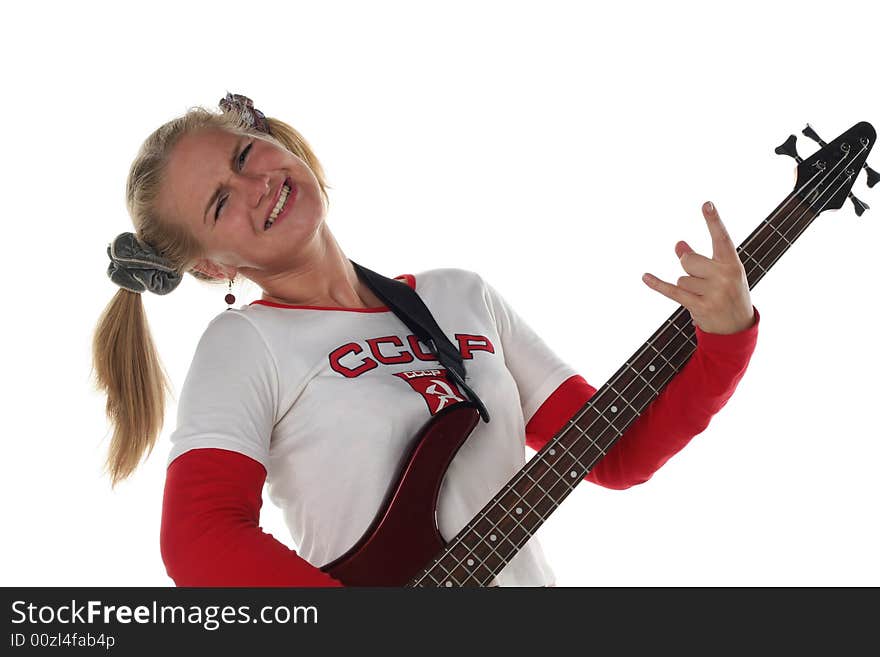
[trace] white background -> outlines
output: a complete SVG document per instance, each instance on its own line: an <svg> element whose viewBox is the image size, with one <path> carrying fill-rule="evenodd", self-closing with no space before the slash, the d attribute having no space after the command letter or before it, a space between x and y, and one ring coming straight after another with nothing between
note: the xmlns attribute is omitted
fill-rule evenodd
<svg viewBox="0 0 880 657"><path fill-rule="evenodd" d="M561 356L599 388L678 306L640 281L646 271L673 283L683 272L673 249L681 238L705 256L712 250L700 203L713 199L735 243L739 244L794 187L794 163L772 150L809 121L828 142L860 120L880 125L876 4L848 2L704 3L449 2L212 2L6 4L3 9L3 110L2 197L5 255L2 497L4 522L2 585L171 586L159 553L159 529L165 465L176 409L173 397L156 448L134 475L112 491L101 469L110 437L103 401L90 380L90 341L95 322L116 288L106 276L106 244L132 226L123 202L127 170L142 140L159 125L196 104L214 109L227 91L249 95L260 109L297 127L315 148L333 187L328 222L347 256L389 276L446 266L473 269L494 285ZM880 434L875 423L878 365L876 255L880 241L876 210L857 219L849 205L823 214L751 293L762 319L756 352L734 396L707 429L645 484L621 492L583 483L537 534L562 586L880 585L878 513ZM187 278L172 296L144 298L160 355L178 394L197 342L209 320L224 309L224 289ZM280 514L266 498L261 521L263 528L294 549ZM853 191L880 209L880 197L860 178ZM259 298L259 289L238 288L239 304ZM801 155L812 154L814 143L799 137ZM880 151L868 160L880 170Z"/></svg>

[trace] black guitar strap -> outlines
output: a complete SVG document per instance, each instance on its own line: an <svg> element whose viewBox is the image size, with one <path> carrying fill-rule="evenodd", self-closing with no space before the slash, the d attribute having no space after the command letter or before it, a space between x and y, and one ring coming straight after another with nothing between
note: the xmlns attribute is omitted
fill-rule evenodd
<svg viewBox="0 0 880 657"><path fill-rule="evenodd" d="M447 370L457 385L464 390L472 402L476 405L483 420L488 423L490 419L488 412L479 398L465 382L466 372L460 352L451 342L439 327L430 311L416 292L406 283L385 277L350 260L357 274L370 288L416 336L421 342L425 344Z"/></svg>

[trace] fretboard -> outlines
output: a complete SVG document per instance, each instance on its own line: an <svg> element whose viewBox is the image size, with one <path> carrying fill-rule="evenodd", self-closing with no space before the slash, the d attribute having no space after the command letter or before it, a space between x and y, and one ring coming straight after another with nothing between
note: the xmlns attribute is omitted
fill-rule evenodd
<svg viewBox="0 0 880 657"><path fill-rule="evenodd" d="M502 489L423 571L410 582L409 586L485 586L505 567L551 514L584 478L688 361L697 347L696 333L688 309L681 305L557 433ZM736 249L747 275L749 289L753 288L820 213L792 192Z"/></svg>

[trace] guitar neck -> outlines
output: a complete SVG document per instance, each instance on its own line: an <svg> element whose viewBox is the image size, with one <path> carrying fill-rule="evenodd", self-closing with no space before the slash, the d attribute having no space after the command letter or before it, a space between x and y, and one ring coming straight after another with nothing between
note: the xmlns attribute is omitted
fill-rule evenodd
<svg viewBox="0 0 880 657"><path fill-rule="evenodd" d="M689 312L680 306L654 333L533 458L529 461L423 571L409 583L413 586L484 586L502 570L545 521L684 366L697 348L696 335ZM821 212L793 192L736 248L747 275L749 289L753 288Z"/></svg>

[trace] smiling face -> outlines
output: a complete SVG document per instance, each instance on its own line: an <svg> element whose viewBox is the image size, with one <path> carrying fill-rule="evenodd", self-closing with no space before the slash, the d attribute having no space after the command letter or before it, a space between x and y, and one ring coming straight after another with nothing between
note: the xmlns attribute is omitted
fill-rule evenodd
<svg viewBox="0 0 880 657"><path fill-rule="evenodd" d="M212 276L228 277L237 270L252 279L275 276L297 266L299 258L318 241L326 210L317 178L303 160L266 139L211 128L184 135L173 148L165 172L159 202L161 214L176 222L185 222L204 249L205 259L198 262L196 268ZM275 207L285 181L293 188L274 224L266 230L266 222Z"/></svg>

